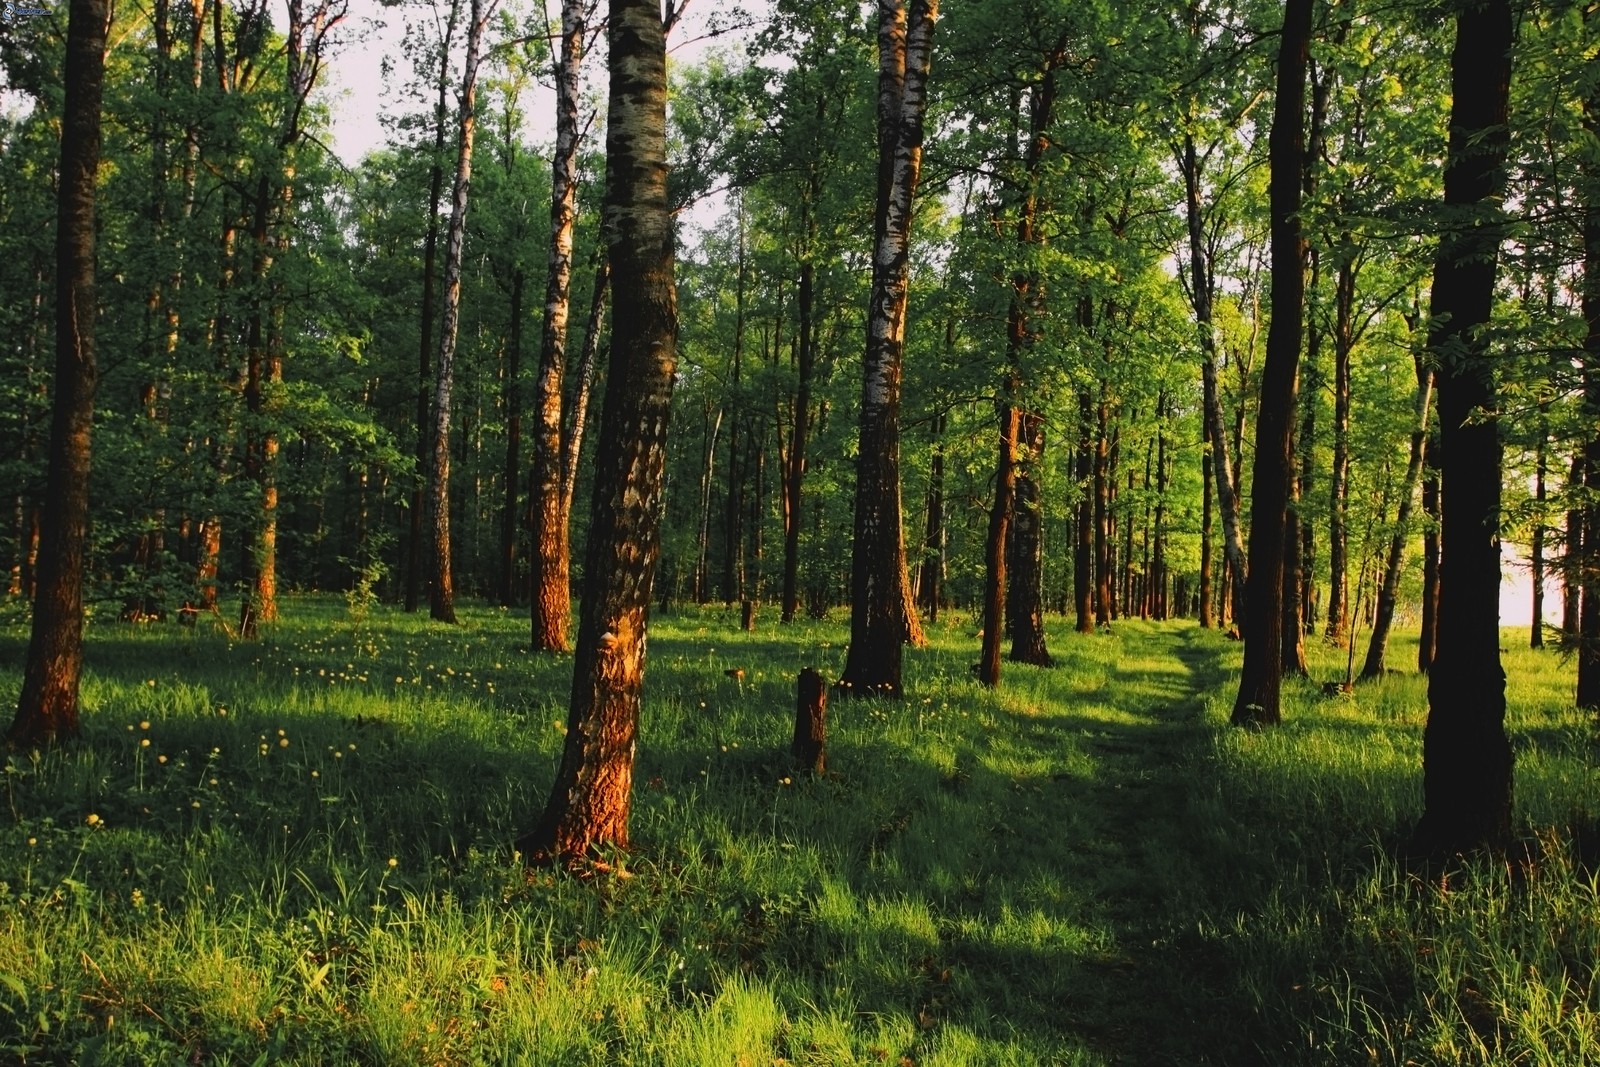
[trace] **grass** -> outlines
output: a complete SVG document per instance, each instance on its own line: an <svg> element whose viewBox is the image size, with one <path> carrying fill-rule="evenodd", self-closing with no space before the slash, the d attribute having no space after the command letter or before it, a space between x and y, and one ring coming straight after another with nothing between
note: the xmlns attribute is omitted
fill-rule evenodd
<svg viewBox="0 0 1600 1067"><path fill-rule="evenodd" d="M62 751L8 755L0 824L0 1061L21 1063L873 1065L1110 1064L1576 1064L1597 1061L1597 876L1570 849L1570 828L1597 824L1592 725L1570 707L1568 667L1507 641L1521 826L1540 846L1532 866L1414 873L1392 857L1420 808L1421 680L1401 674L1337 700L1292 683L1282 729L1248 734L1224 726L1239 647L1189 624L1120 623L1111 635L1054 635L1055 671L1008 666L1000 692L978 689L967 670L975 642L956 625L909 654L906 703L837 703L830 709L829 776L813 780L787 764L795 677L803 665L840 669L845 628L813 623L740 634L733 613L687 610L654 624L627 878L525 877L508 844L538 814L561 740L571 659L529 655L521 616L479 608L452 630L379 608L357 623L332 599L291 600L284 621L253 645L178 627L93 626L82 742ZM0 699L15 702L26 632L15 620L0 632ZM1314 649L1319 678L1343 672L1335 652Z"/></svg>

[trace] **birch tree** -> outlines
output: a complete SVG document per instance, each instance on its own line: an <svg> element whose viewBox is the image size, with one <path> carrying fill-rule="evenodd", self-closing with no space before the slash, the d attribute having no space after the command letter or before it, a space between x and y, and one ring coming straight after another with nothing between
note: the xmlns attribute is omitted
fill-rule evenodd
<svg viewBox="0 0 1600 1067"><path fill-rule="evenodd" d="M927 83L938 0L879 0L878 186L874 236L873 276L863 371L851 584L852 598L851 643L840 687L845 694L901 696L902 645L923 639L907 577L901 502L899 439L900 392L905 336L912 203L920 171Z"/></svg>
<svg viewBox="0 0 1600 1067"><path fill-rule="evenodd" d="M565 746L540 822L516 844L528 862L578 863L610 848L627 849L634 755L643 680L647 615L659 557L667 427L677 361L673 224L667 195L665 29L658 0L611 0L608 27L611 78L608 107L604 217L614 300L610 367L602 412L601 437L608 447L598 455Z"/></svg>

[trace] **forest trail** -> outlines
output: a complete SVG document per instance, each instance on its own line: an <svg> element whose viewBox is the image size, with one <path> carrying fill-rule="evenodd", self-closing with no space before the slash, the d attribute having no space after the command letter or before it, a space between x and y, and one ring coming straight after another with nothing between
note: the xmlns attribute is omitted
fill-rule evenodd
<svg viewBox="0 0 1600 1067"><path fill-rule="evenodd" d="M1206 698L1229 678L1228 651L1214 633L1191 625L1140 628L1136 658L1121 657L1099 690L1117 718L1082 733L1077 744L1095 763L1094 786L1075 797L1088 837L1068 847L1084 861L1065 876L1093 885L1108 950L1086 967L1081 999L1065 1005L1066 1026L1109 1063L1123 1065L1237 1064L1251 1055L1246 1022L1216 1009L1228 1001L1229 970L1197 930L1207 897L1206 864L1188 809L1196 776L1188 764L1207 758L1214 728L1205 720Z"/></svg>

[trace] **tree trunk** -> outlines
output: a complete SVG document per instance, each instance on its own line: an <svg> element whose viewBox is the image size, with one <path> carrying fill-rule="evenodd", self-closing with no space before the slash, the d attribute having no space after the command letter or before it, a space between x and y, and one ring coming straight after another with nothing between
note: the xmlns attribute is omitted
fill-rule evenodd
<svg viewBox="0 0 1600 1067"><path fill-rule="evenodd" d="M927 81L938 0L879 0L879 167L872 282L863 373L852 564L852 638L840 687L846 694L902 697L901 666L903 644L922 642L921 629L909 592L900 499L899 415L907 301L911 208L920 168Z"/></svg>
<svg viewBox="0 0 1600 1067"><path fill-rule="evenodd" d="M1423 571L1418 661L1419 673L1428 673L1435 659L1437 647L1440 562L1440 497L1441 465L1439 455L1441 436L1436 430L1426 448L1424 477L1422 489L1422 505L1425 521L1423 540Z"/></svg>
<svg viewBox="0 0 1600 1067"><path fill-rule="evenodd" d="M516 582L519 523L519 485L521 476L522 420L520 383L522 358L522 315L526 272L519 268L514 273L511 284L510 319L505 386L506 447L502 471L502 498L500 544L500 579L497 597L502 606L513 607L517 598Z"/></svg>
<svg viewBox="0 0 1600 1067"><path fill-rule="evenodd" d="M576 204L581 68L589 28L590 0L563 0L561 45L554 72L556 91L556 140L552 163L552 191L544 316L539 367L534 402L537 418L532 461L531 639L534 650L566 652L570 612L570 530L562 515L562 403L566 356Z"/></svg>
<svg viewBox="0 0 1600 1067"><path fill-rule="evenodd" d="M418 611L428 557L424 549L425 533L427 475L431 462L430 413L432 409L432 379L431 358L434 346L435 287L439 230L438 215L443 193L443 157L448 109L449 55L460 10L460 0L452 0L441 41L434 116L434 139L430 171L430 189L424 248L416 404L416 460L417 478L410 500L404 611L410 613Z"/></svg>
<svg viewBox="0 0 1600 1067"><path fill-rule="evenodd" d="M1429 346L1437 363L1442 507L1440 594L1437 655L1429 677L1429 714L1423 748L1425 811L1412 839L1414 849L1449 855L1482 846L1503 847L1511 837L1513 757L1504 729L1505 676L1500 664L1498 615L1501 448L1495 410L1494 362L1480 328L1491 315L1499 247L1505 232L1501 217L1508 139L1506 124L1514 21L1508 0L1486 0L1457 7L1457 36L1452 56L1452 105L1444 200L1452 226L1442 234L1435 261Z"/></svg>
<svg viewBox="0 0 1600 1067"><path fill-rule="evenodd" d="M935 416L933 427L934 439L927 496L926 519L923 550L918 587L919 600L929 623L936 623L942 603L945 540L944 499L944 439L947 417L942 411Z"/></svg>
<svg viewBox="0 0 1600 1067"><path fill-rule="evenodd" d="M1244 604L1245 557L1235 492L1236 482L1228 450L1217 370L1217 329L1213 320L1214 281L1210 258L1205 244L1200 199L1200 166L1192 136L1186 133L1184 142L1183 169L1186 192L1186 211L1190 258L1190 292L1201 344L1204 418L1211 451L1217 501L1223 524L1225 561L1232 585L1231 596L1233 610L1236 616ZM1225 627L1227 621L1225 612L1218 622Z"/></svg>
<svg viewBox="0 0 1600 1067"><path fill-rule="evenodd" d="M430 615L433 620L455 624L454 583L450 521L450 435L455 356L459 321L465 226L475 133L475 101L482 40L496 0L471 0L458 128L457 160L452 192L452 209L446 233L443 304L432 401L428 507L428 526L431 533Z"/></svg>
<svg viewBox="0 0 1600 1067"><path fill-rule="evenodd" d="M996 405L999 418L998 455L994 491L996 499L991 508L986 542L982 640L977 676L980 684L992 688L999 684L1007 564L1006 547L1011 508L1001 500L1010 501L1015 491L1015 458L1019 434L1020 412L1010 401L1015 391L1015 381L1011 378L1003 387L1003 398Z"/></svg>
<svg viewBox="0 0 1600 1067"><path fill-rule="evenodd" d="M744 561L744 525L745 489L744 478L748 465L741 450L741 434L745 418L741 385L741 376L745 334L746 286L747 272L744 204L741 198L737 205L738 240L736 274L735 318L730 385L731 400L734 410L730 444L729 476L724 518L723 600L729 604L743 600L745 580Z"/></svg>
<svg viewBox="0 0 1600 1067"><path fill-rule="evenodd" d="M1545 520L1544 511L1547 495L1547 461L1548 431L1546 423L1548 404L1541 401L1538 441L1536 445L1535 492L1535 511L1531 542L1531 567L1532 595L1530 629L1530 648L1542 649L1544 645Z"/></svg>
<svg viewBox="0 0 1600 1067"><path fill-rule="evenodd" d="M1087 387L1080 387L1078 394L1079 435L1074 472L1077 495L1073 565L1073 587L1076 615L1076 633L1094 633L1096 628L1094 587L1094 500L1092 492L1095 455L1094 412L1094 399Z"/></svg>
<svg viewBox="0 0 1600 1067"><path fill-rule="evenodd" d="M563 445L561 476L561 525L569 531L577 478L577 469L589 419L590 401L598 373L600 342L610 280L609 264L603 256L596 270L590 306L577 375L577 387L568 417Z"/></svg>
<svg viewBox="0 0 1600 1067"><path fill-rule="evenodd" d="M1407 469L1400 493L1394 532L1390 539L1382 581L1378 593L1373 627L1361 676L1363 680L1381 677L1384 673L1387 643L1396 607L1405 548L1410 534L1409 526L1412 502L1423 473L1433 386L1433 370L1419 357L1416 361L1417 389Z"/></svg>
<svg viewBox="0 0 1600 1067"><path fill-rule="evenodd" d="M1563 572L1563 635L1576 638L1580 630L1580 622L1583 511L1582 506L1573 506L1566 513ZM1584 451L1580 448L1573 456L1565 488L1567 497L1572 500L1581 493L1584 474Z"/></svg>
<svg viewBox="0 0 1600 1067"><path fill-rule="evenodd" d="M1213 606L1213 554L1214 532L1213 499L1213 449L1211 443L1209 419L1202 419L1202 512L1198 606L1199 623L1202 628L1210 628L1214 625Z"/></svg>
<svg viewBox="0 0 1600 1067"><path fill-rule="evenodd" d="M1279 60L1277 91L1269 145L1271 175L1272 314L1262 381L1252 485L1252 507L1243 671L1232 717L1233 724L1258 726L1280 722L1284 582L1298 576L1286 575L1284 565L1290 485L1294 475L1293 425L1303 323L1305 245L1299 213L1305 148L1303 118L1312 8L1311 0L1287 0Z"/></svg>
<svg viewBox="0 0 1600 1067"><path fill-rule="evenodd" d="M611 79L608 115L604 220L616 294L610 365L600 433L608 446L597 462L567 733L561 762L539 825L516 844L528 862L580 863L612 848L627 849L633 767L644 668L647 618L658 557L667 429L676 365L676 297L673 276L673 224L667 196L665 39L658 0L611 0L608 28Z"/></svg>
<svg viewBox="0 0 1600 1067"><path fill-rule="evenodd" d="M797 687L797 704L791 748L791 756L798 767L821 776L826 770L826 723L827 689L823 676L814 668L808 667L800 672Z"/></svg>
<svg viewBox="0 0 1600 1067"><path fill-rule="evenodd" d="M1323 332L1317 323L1318 288L1320 280L1320 254L1314 246L1308 252L1310 267L1307 294L1307 327L1306 350L1302 371L1301 400L1301 421L1297 439L1300 454L1299 495L1301 500L1312 499L1316 484L1316 423L1322 383L1320 361ZM1300 533L1299 565L1300 569L1300 606L1302 629L1305 634L1315 633L1319 613L1318 592L1316 581L1315 524L1302 518L1297 521Z"/></svg>
<svg viewBox="0 0 1600 1067"><path fill-rule="evenodd" d="M719 407L713 417L707 412L706 440L699 492L699 518L696 531L696 551L695 566L692 578L692 594L696 604L704 604L710 599L709 544L711 500L717 442L724 415L723 409Z"/></svg>
<svg viewBox="0 0 1600 1067"><path fill-rule="evenodd" d="M89 491L94 392L97 381L95 257L96 180L101 148L101 106L109 12L106 0L71 0L66 42L56 242L56 359L49 456L31 634L17 711L6 738L15 747L41 746L76 737L79 731L79 683L82 670L83 620L83 566L89 522Z"/></svg>
<svg viewBox="0 0 1600 1067"><path fill-rule="evenodd" d="M784 539L783 581L780 622L793 622L799 607L799 539L802 516L802 488L806 467L815 349L814 307L815 267L808 259L800 268L797 296L798 330L796 343L797 381L793 413L793 422L786 459L782 472Z"/></svg>
<svg viewBox="0 0 1600 1067"><path fill-rule="evenodd" d="M1353 307L1356 279L1353 263L1348 252L1341 262L1337 277L1334 339L1335 355L1333 451L1329 493L1329 594L1325 641L1337 647L1343 647L1349 638L1348 532L1347 526L1350 416L1350 377L1353 342Z"/></svg>
<svg viewBox="0 0 1600 1067"><path fill-rule="evenodd" d="M1043 417L1035 410L1019 411L1018 426L1019 461L1013 486L1014 502L1009 540L1011 566L1008 597L1009 627L1012 643L1008 657L1011 661L1045 667L1053 667L1053 660L1047 648L1043 623L1043 519L1041 494L1034 473L1041 467L1045 442Z"/></svg>

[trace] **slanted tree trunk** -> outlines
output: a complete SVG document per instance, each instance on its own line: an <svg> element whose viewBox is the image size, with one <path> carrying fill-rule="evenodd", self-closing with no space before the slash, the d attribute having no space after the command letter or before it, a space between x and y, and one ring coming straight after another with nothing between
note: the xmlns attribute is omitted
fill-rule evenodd
<svg viewBox="0 0 1600 1067"><path fill-rule="evenodd" d="M610 283L609 265L603 256L596 269L587 324L576 377L577 385L566 426L563 447L561 473L561 525L570 531L571 517L576 485L577 469L589 419L590 402L598 371L598 363L604 314Z"/></svg>
<svg viewBox="0 0 1600 1067"><path fill-rule="evenodd" d="M1418 661L1418 672L1428 674L1436 656L1438 625L1440 558L1440 493L1441 465L1439 455L1441 435L1435 430L1426 449L1424 478L1422 489L1422 506L1425 523L1423 537L1423 571Z"/></svg>
<svg viewBox="0 0 1600 1067"><path fill-rule="evenodd" d="M1394 531L1389 543L1382 580L1377 597L1373 628L1361 676L1363 680L1381 677L1384 673L1387 643L1396 608L1405 547L1410 535L1409 527L1412 504L1424 467L1433 385L1433 370L1420 355L1415 361L1418 384L1406 474L1400 492Z"/></svg>
<svg viewBox="0 0 1600 1067"><path fill-rule="evenodd" d="M106 0L71 0L67 32L57 208L56 257L56 359L48 467L30 640L17 710L6 737L10 746L41 746L76 737L79 731L79 684L82 668L83 620L83 565L89 518L89 490L94 391L97 382L95 256L96 179L101 149L101 106L109 12Z"/></svg>
<svg viewBox="0 0 1600 1067"><path fill-rule="evenodd" d="M722 584L724 602L731 605L744 599L744 543L745 476L748 466L742 447L741 432L745 427L741 378L745 333L747 266L744 205L741 198L736 207L738 231L735 294L735 317L730 379L731 402L734 409L731 432L729 473L724 515L724 554Z"/></svg>
<svg viewBox="0 0 1600 1067"><path fill-rule="evenodd" d="M911 209L919 172L933 29L939 0L879 0L879 167L871 299L869 308L860 422L852 567L852 638L840 686L846 694L902 697L901 666L903 644L921 642L921 628L909 592L900 499L899 414L908 284Z"/></svg>
<svg viewBox="0 0 1600 1067"><path fill-rule="evenodd" d="M1294 476L1293 425L1303 323L1305 241L1299 216L1305 147L1303 117L1312 9L1312 0L1287 0L1279 57L1277 91L1270 140L1271 185L1272 311L1262 383L1252 483L1252 507L1243 671L1232 717L1233 724L1258 726L1279 723L1284 586L1289 579L1284 566L1290 484Z"/></svg>
<svg viewBox="0 0 1600 1067"><path fill-rule="evenodd" d="M1493 304L1498 251L1505 232L1501 216L1508 138L1506 125L1514 22L1509 0L1463 2L1456 9L1457 36L1452 56L1452 108L1444 191L1447 224L1435 256L1429 346L1437 365L1442 508L1440 593L1437 654L1429 676L1429 714L1423 741L1424 812L1411 841L1416 850L1440 855L1508 844L1511 834L1513 757L1504 728L1506 679L1499 660L1499 634L1501 447L1496 416L1494 361L1481 331Z"/></svg>
<svg viewBox="0 0 1600 1067"><path fill-rule="evenodd" d="M665 36L659 0L611 0L608 33L611 77L607 127L605 223L615 296L610 365L600 431L608 447L598 456L565 746L549 799L537 826L516 843L526 862L576 863L628 846L633 766L643 680L647 618L658 557L667 429L676 364L676 297L673 276L673 225L667 197Z"/></svg>
<svg viewBox="0 0 1600 1067"><path fill-rule="evenodd" d="M459 320L465 227L475 134L475 106L478 70L483 37L496 0L471 0L458 127L457 160L452 192L452 210L446 233L443 303L432 400L428 506L428 526L431 533L430 615L433 620L455 624L454 583L449 505L452 397Z"/></svg>
<svg viewBox="0 0 1600 1067"><path fill-rule="evenodd" d="M534 650L566 652L570 610L570 530L562 515L562 403L566 356L576 204L581 64L585 49L591 0L563 0L561 44L554 71L556 91L556 140L552 163L552 191L544 315L539 368L534 400L536 416L532 464L531 639Z"/></svg>

